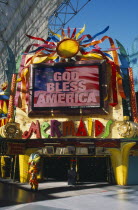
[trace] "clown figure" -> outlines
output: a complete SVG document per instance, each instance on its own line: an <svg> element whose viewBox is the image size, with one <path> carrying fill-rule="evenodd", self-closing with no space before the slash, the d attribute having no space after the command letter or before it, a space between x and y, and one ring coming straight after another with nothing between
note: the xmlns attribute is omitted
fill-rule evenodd
<svg viewBox="0 0 138 210"><path fill-rule="evenodd" d="M28 162L30 166L29 169L28 173L30 174L29 183L31 187L31 189L37 191L38 189L38 183L37 176L38 170L37 165L40 160L40 155L35 153L34 153L32 154L31 154L29 158L29 162Z"/></svg>

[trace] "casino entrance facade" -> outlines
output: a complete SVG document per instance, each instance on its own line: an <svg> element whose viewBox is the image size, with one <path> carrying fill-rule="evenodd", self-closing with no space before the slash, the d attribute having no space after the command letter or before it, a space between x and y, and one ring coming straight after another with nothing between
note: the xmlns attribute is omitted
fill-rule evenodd
<svg viewBox="0 0 138 210"><path fill-rule="evenodd" d="M122 185L137 183L136 175L138 170L137 165L138 148L137 144L138 126L137 106L134 89L133 72L131 68L127 68L124 77L121 74L118 56L113 40L110 44L111 49L106 53L98 49L88 53L83 50L87 45L79 45L78 37L82 32L67 38L63 37L63 30L62 35L63 40L56 43L47 41L47 47L55 48L55 54L61 59L55 59L54 54L46 54L42 51L30 55L28 50L23 56L18 74L13 74L12 78L10 95L7 99L5 92L1 101L1 108L5 114L0 121L0 128L1 178L7 177L18 178L21 183L28 182L28 175L29 165L32 161L37 165L38 171L38 180L67 180L67 172L72 166L76 170L78 182L107 182ZM57 35L53 33L51 39ZM9 166L11 172L7 173ZM92 42L90 45L97 44Z"/></svg>

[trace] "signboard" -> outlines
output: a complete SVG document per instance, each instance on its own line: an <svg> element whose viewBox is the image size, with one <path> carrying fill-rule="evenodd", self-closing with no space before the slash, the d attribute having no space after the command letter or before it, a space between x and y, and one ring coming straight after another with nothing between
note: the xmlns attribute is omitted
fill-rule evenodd
<svg viewBox="0 0 138 210"><path fill-rule="evenodd" d="M80 109L99 108L103 107L103 92L102 87L105 82L103 78L105 78L105 66L103 61L91 62L82 61L80 62L68 63L46 64L39 64L31 66L32 77L31 82L30 89L32 93L31 104L32 111L46 111L54 110L55 112L64 108L65 111L69 111L75 110L78 112L78 108Z"/></svg>

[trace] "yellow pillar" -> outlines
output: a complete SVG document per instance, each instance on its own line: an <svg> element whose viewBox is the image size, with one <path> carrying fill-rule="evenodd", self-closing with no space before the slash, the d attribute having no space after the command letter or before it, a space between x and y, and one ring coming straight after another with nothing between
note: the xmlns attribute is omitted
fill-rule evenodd
<svg viewBox="0 0 138 210"><path fill-rule="evenodd" d="M19 161L20 175L20 182L23 183L28 181L28 165L29 155L19 155Z"/></svg>
<svg viewBox="0 0 138 210"><path fill-rule="evenodd" d="M136 144L136 142L132 142L130 143L122 143L121 145L121 149L114 148L108 149L110 151L111 155L111 160L114 173L116 181L117 184L120 185L125 185L127 184L128 170L128 164L129 152L132 147Z"/></svg>
<svg viewBox="0 0 138 210"><path fill-rule="evenodd" d="M6 164L5 157L3 156L1 156L1 177L4 178L5 178L5 171L6 173L5 168Z"/></svg>
<svg viewBox="0 0 138 210"><path fill-rule="evenodd" d="M19 155L19 162L20 176L20 182L23 183L28 182L28 167L29 169L28 162L30 154L35 152L37 150L35 149L28 149L27 148L26 153L25 155Z"/></svg>

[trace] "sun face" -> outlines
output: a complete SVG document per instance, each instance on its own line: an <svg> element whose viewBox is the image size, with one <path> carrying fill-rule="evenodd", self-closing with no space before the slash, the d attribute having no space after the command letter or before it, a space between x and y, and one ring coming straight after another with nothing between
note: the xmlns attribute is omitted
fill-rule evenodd
<svg viewBox="0 0 138 210"><path fill-rule="evenodd" d="M28 87L28 83L25 88L25 80L28 82L28 77L29 68L30 64L47 63L70 62L86 60L100 60L104 59L107 63L111 64L112 72L115 72L115 67L116 69L119 80L115 78L117 77L113 77L112 82L116 83L117 80L120 88L120 94L122 98L125 98L125 93L124 95L122 84L122 80L120 74L118 58L117 49L112 38L107 36L105 36L100 39L95 41L99 35L104 34L109 28L109 26L103 30L97 33L92 36L89 34L82 35L85 30L85 24L84 27L77 32L78 29L74 28L73 31L69 27L61 30L61 34L58 34L50 30L49 29L50 35L45 41L43 38L30 36L31 35L26 35L28 38L39 41L43 42L42 44L34 43L28 46L23 54L24 56L21 65L21 69L20 76L17 80L17 82L23 81L22 90L22 99L25 100L25 96L24 91ZM110 103L111 106L115 106L118 105L116 88L112 84L112 92L114 92L113 103ZM102 43L106 40L109 40L110 48L103 51L101 49L98 45ZM32 51L30 51L31 47L37 47Z"/></svg>
<svg viewBox="0 0 138 210"><path fill-rule="evenodd" d="M62 40L62 41L58 43L56 50L58 55L61 57L66 58L70 58L74 56L78 53L79 49L79 44L76 40L70 39L66 39Z"/></svg>
<svg viewBox="0 0 138 210"><path fill-rule="evenodd" d="M79 37L85 30L85 24L84 27L77 33L76 34L77 29L75 28L71 34L71 30L69 27L66 29L62 29L61 34L57 34L50 30L51 35L45 40L41 38L28 35L27 36L32 39L38 40L43 42L45 44L38 44L35 43L29 46L33 46L38 48L30 52L25 53L28 54L32 54L33 52L33 56L29 58L26 62L26 66L28 66L33 63L40 63L40 61L45 62L67 62L71 60L69 59L72 59L76 61L78 60L91 59L91 57L93 57L97 59L102 59L102 56L95 51L100 49L98 45L97 44L102 42L109 37L104 37L103 41L99 40L98 41L94 41L95 38L101 34L105 33L108 29L110 27L107 27L102 31L92 36L88 34L86 35L82 35L79 39Z"/></svg>

